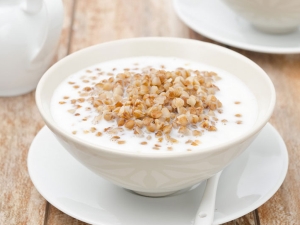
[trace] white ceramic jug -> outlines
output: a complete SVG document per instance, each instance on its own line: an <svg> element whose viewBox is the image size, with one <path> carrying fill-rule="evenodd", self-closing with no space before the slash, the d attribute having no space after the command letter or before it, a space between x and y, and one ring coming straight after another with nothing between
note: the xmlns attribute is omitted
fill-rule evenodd
<svg viewBox="0 0 300 225"><path fill-rule="evenodd" d="M63 6L61 0L0 0L0 96L11 96L23 94L29 92L35 88L40 78L49 66L54 55L61 31L63 19Z"/></svg>

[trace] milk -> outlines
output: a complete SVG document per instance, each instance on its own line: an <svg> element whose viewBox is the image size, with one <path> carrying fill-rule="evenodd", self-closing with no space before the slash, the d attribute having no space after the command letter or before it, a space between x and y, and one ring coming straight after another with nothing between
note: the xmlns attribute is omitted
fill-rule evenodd
<svg viewBox="0 0 300 225"><path fill-rule="evenodd" d="M121 151L158 153L163 152L175 152L200 151L204 148L218 144L224 143L242 134L251 128L255 122L257 117L257 103L254 96L246 85L236 77L223 70L203 64L199 62L194 62L183 59L168 57L154 57L146 56L142 57L126 58L100 63L72 74L68 77L58 86L53 95L51 105L51 112L54 119L62 129L78 138L99 146L114 148ZM107 121L102 119L96 124L95 119L99 114L95 108L87 101L76 103L81 106L74 111L74 106L71 102L72 99L77 99L82 98L79 93L84 87L91 87L102 80L112 77L127 70L137 73L142 73L142 69L151 67L168 71L173 71L180 67L187 69L202 71L211 71L216 72L221 79L213 82L220 90L215 95L222 103L222 112L215 112L215 117L219 120L215 122L216 131L208 131L202 128L196 128L202 132L202 136L196 137L191 135L187 136L178 133L178 130L173 129L170 135L178 141L177 143L171 143L165 139L161 143L154 134L143 129L144 137L137 137L132 131L122 127L123 131L120 131L116 134L109 134L103 130L108 128L113 129L118 127L115 121ZM194 145L190 143L195 141L200 144Z"/></svg>

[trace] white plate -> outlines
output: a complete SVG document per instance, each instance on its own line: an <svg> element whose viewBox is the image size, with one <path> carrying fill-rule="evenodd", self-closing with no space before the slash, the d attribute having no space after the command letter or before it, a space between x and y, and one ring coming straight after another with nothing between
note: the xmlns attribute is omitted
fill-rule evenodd
<svg viewBox="0 0 300 225"><path fill-rule="evenodd" d="M222 43L239 48L253 51L266 53L285 54L300 53L300 29L292 33L279 35L266 34L256 30L246 21L238 16L232 11L220 0L174 0L174 7L177 14L190 28L203 35L209 38Z"/></svg>
<svg viewBox="0 0 300 225"><path fill-rule="evenodd" d="M102 225L165 225L169 224L176 225L190 225L193 221L203 193L205 184L203 183L188 190L179 192L170 196L159 198L151 198L140 196L116 186L94 174L77 162L56 140L54 136L48 128L44 127L37 135L31 145L28 157L28 170L33 183L42 196L53 205L65 213L77 219L88 223ZM288 157L285 145L281 137L273 127L268 124L253 143L238 159L225 169L220 179L216 203L216 210L214 224L221 224L242 216L252 211L264 203L278 190L286 175L288 164Z"/></svg>

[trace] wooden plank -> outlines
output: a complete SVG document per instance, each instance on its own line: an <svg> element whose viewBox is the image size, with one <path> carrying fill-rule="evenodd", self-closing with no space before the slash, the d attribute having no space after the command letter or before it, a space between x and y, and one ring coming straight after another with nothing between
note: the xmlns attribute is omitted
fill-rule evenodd
<svg viewBox="0 0 300 225"><path fill-rule="evenodd" d="M62 0L64 8L64 18L62 31L58 48L55 56L53 60L53 63L59 60L69 54L69 52L71 33L72 18L74 9L74 1L72 0Z"/></svg>
<svg viewBox="0 0 300 225"><path fill-rule="evenodd" d="M242 217L230 222L223 224L226 225L258 225L255 220L254 213L255 212L252 212Z"/></svg>
<svg viewBox="0 0 300 225"><path fill-rule="evenodd" d="M165 36L188 37L188 28L181 23L173 11L172 1L145 0L141 1L131 0L127 1L117 0L113 1L107 0L92 0L88 1L78 1L76 9L71 48L71 53L85 47L108 41L124 38L140 37L145 36Z"/></svg>
<svg viewBox="0 0 300 225"><path fill-rule="evenodd" d="M34 92L22 96L5 98L0 98L0 128L0 191L0 224L14 224L19 225L24 224L43 224L45 215L46 201L36 190L30 180L27 170L27 156L29 147L33 139L37 133L42 127L44 123L35 105ZM68 25L69 21L65 19L63 32L60 39L59 50L55 57L56 60L64 56L66 52L66 43L69 38L68 31ZM71 12L68 6L65 9L67 15ZM65 0L65 2L71 2L71 0Z"/></svg>
<svg viewBox="0 0 300 225"><path fill-rule="evenodd" d="M35 106L34 95L33 92L26 95L12 98L0 98L0 103L1 107L0 112L1 123L0 138L0 184L1 188L0 197L1 200L0 205L0 224L7 224L8 220L12 224L27 224L42 223L46 201L41 197L33 186L29 178L27 171L27 152L31 142L37 132L43 125L42 120Z"/></svg>
<svg viewBox="0 0 300 225"><path fill-rule="evenodd" d="M289 167L287 176L282 186L279 190L269 201L259 208L259 214L262 225L267 224L293 225L298 225L300 220L300 198L299 194L300 180L300 165L299 161L300 157L300 150L299 152L300 141L299 137L300 131L300 105L299 107L300 97L299 93L300 87L300 54L296 55L272 55L256 56L255 59L269 75L274 83L277 95L277 101L274 113L270 121L277 129L282 136L287 146L289 154Z"/></svg>
<svg viewBox="0 0 300 225"><path fill-rule="evenodd" d="M47 220L45 224L46 225L88 225L88 224L73 218L65 214L54 207L52 206L50 206L48 212Z"/></svg>

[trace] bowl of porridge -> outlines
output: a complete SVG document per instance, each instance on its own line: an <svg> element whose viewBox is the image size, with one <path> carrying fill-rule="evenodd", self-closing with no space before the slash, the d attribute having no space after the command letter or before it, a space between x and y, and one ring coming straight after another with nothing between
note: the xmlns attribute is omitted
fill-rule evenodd
<svg viewBox="0 0 300 225"><path fill-rule="evenodd" d="M234 51L212 44L193 40L176 38L137 38L110 42L97 45L76 52L59 61L46 72L39 83L36 92L36 103L44 121L67 151L84 166L100 176L119 186L145 196L164 196L191 186L205 180L226 167L248 147L268 121L273 111L275 103L275 92L273 84L265 72L252 61Z"/></svg>

